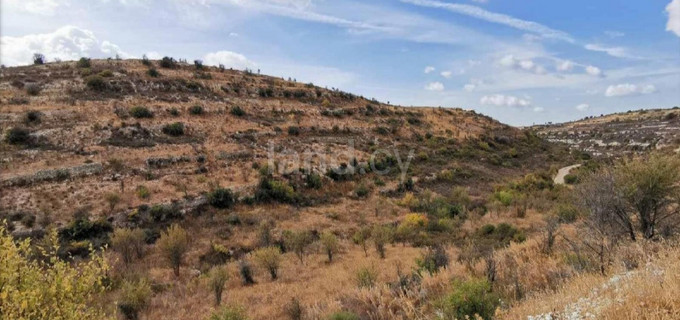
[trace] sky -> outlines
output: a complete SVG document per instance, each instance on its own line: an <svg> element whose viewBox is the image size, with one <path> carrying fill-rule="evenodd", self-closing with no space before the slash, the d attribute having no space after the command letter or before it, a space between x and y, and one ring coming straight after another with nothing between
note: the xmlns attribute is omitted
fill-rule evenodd
<svg viewBox="0 0 680 320"><path fill-rule="evenodd" d="M0 63L7 66L30 64L33 53L40 52L49 60L75 60L81 57L104 58L111 57L138 58L145 54L153 59L169 56L240 69L260 69L262 73L339 89L382 101L407 106L439 106L472 109L512 125L526 125L574 120L589 116L645 108L666 108L680 105L680 0L581 0L559 1L530 0L168 0L0 0Z"/></svg>

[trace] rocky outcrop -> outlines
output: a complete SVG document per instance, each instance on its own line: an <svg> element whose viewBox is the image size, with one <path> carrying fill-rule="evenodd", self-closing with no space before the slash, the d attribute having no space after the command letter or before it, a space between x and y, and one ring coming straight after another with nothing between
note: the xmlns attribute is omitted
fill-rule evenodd
<svg viewBox="0 0 680 320"><path fill-rule="evenodd" d="M98 174L103 171L103 167L101 163L91 163L72 167L53 169L41 170L31 174L17 176L1 180L0 182L0 186L4 187L21 186L31 185L31 184L49 181L60 181L72 178L89 176Z"/></svg>

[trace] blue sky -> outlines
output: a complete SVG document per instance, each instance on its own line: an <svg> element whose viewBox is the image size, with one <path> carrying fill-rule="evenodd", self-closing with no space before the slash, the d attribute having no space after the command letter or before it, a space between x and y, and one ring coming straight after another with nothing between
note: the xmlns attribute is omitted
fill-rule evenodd
<svg viewBox="0 0 680 320"><path fill-rule="evenodd" d="M231 67L260 69L264 73L332 87L401 105L460 107L477 110L512 125L568 121L588 116L640 108L672 107L680 104L680 0L582 0L560 1L530 0L381 0L369 1L317 0L92 0L2 0L0 62L6 65L29 64L32 52L42 52L49 59L72 60L81 56L98 57L119 56L160 58L165 55L192 60L201 58L207 64L222 63Z"/></svg>

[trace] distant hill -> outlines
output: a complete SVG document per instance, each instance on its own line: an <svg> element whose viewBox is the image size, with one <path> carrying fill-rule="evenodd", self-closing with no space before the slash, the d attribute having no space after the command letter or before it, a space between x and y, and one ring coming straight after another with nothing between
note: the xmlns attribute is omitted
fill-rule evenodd
<svg viewBox="0 0 680 320"><path fill-rule="evenodd" d="M535 126L532 129L537 131L540 136L552 142L567 144L572 149L589 153L594 156L608 157L647 152L651 150L679 150L680 144L680 110L676 107L671 109L639 110L588 118L577 121L558 124Z"/></svg>

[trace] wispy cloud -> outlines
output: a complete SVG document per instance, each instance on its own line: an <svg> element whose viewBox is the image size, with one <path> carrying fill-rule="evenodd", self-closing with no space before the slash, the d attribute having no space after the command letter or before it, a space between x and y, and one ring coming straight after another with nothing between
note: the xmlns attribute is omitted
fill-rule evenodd
<svg viewBox="0 0 680 320"><path fill-rule="evenodd" d="M557 39L572 43L576 41L567 33L562 31L556 30L536 22L520 19L504 14L492 12L476 6L464 4L447 3L433 0L401 0L402 2L425 7L444 9L452 12L469 16L490 22L505 25L517 29L541 35L543 37Z"/></svg>

